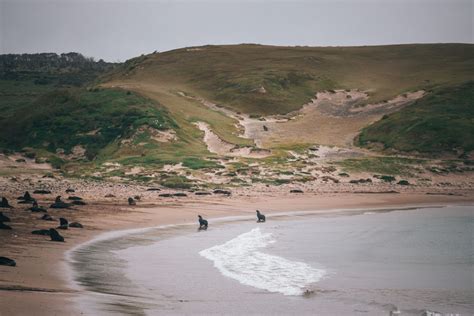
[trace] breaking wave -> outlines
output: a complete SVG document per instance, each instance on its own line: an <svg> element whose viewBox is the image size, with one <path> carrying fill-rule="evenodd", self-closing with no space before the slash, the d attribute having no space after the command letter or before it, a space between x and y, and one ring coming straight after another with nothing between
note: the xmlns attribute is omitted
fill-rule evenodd
<svg viewBox="0 0 474 316"><path fill-rule="evenodd" d="M242 234L231 240L221 245L217 245L201 251L199 254L209 260L213 261L215 267L224 275L234 279L243 284L266 290L272 292L281 293L285 295L299 295L303 294L309 284L317 282L327 273L324 269L316 269L303 262L292 261L281 257L262 253L259 249L264 248L275 241L271 233L262 233L258 227L249 232Z"/></svg>

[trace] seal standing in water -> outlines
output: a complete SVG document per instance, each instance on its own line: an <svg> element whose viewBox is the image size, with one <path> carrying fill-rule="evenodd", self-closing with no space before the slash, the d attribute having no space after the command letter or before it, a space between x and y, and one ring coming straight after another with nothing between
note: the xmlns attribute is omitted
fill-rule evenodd
<svg viewBox="0 0 474 316"><path fill-rule="evenodd" d="M259 210L256 210L257 216L257 222L265 222L266 220L265 215L261 214Z"/></svg>
<svg viewBox="0 0 474 316"><path fill-rule="evenodd" d="M198 229L201 230L207 230L208 226L208 221L204 219L203 219L201 215L198 215L199 221L199 225L200 225Z"/></svg>

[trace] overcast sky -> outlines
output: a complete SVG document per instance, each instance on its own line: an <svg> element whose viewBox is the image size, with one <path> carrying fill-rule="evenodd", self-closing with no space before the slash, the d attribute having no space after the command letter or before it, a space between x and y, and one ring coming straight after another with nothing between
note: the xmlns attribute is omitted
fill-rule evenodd
<svg viewBox="0 0 474 316"><path fill-rule="evenodd" d="M292 0L174 0L81 0L0 0L0 53L68 52L77 51L85 55L110 61L122 61L141 54L189 46L212 44L258 43L276 45L343 46L406 43L437 43L442 42L473 43L473 0Z"/></svg>

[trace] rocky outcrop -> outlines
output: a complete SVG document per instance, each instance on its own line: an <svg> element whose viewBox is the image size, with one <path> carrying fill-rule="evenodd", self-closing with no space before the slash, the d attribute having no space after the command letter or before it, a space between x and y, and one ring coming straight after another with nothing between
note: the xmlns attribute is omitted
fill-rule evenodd
<svg viewBox="0 0 474 316"><path fill-rule="evenodd" d="M217 189L216 189L212 192L215 194L220 194L230 196L231 194L231 192L227 190Z"/></svg>

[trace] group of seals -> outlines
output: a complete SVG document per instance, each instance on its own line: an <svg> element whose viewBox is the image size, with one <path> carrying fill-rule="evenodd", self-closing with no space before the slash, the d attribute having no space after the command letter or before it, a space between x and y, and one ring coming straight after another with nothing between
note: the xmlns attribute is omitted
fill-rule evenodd
<svg viewBox="0 0 474 316"><path fill-rule="evenodd" d="M207 230L208 226L208 222L205 218L204 220L201 215L198 215L198 218L199 226L198 230ZM263 214L258 210L256 210L257 220L258 223L262 222L266 222L266 218L264 214Z"/></svg>

